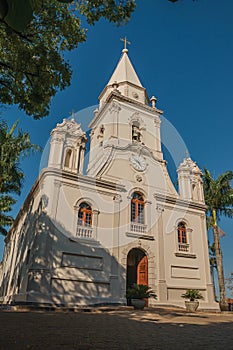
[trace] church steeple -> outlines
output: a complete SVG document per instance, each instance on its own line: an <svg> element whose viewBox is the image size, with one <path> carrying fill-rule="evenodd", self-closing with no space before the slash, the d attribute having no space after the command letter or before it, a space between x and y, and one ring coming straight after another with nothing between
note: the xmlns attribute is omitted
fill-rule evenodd
<svg viewBox="0 0 233 350"><path fill-rule="evenodd" d="M125 45L124 49L122 51L122 55L111 77L106 86L102 92L99 97L100 102L100 106L105 103L108 97L112 91L118 91L122 95L129 98L144 104L148 104L148 99L147 94L145 89L142 85L132 64L129 58L128 54L128 50Z"/></svg>
<svg viewBox="0 0 233 350"><path fill-rule="evenodd" d="M118 84L123 83L130 83L140 87L142 87L142 85L138 77L130 60L128 56L128 48L127 50L126 48L122 50L122 55L107 85L108 86L112 86L116 81Z"/></svg>

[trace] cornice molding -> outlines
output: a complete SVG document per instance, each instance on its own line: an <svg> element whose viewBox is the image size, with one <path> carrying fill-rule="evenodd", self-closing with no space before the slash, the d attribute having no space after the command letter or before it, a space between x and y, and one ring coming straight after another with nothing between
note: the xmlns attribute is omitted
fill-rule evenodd
<svg viewBox="0 0 233 350"><path fill-rule="evenodd" d="M50 176L62 177L62 179L70 180L73 181L77 182L81 184L88 184L93 185L97 187L107 188L111 190L116 190L122 192L126 191L125 190L125 186L117 184L117 183L99 179L94 177L91 177L87 175L75 174L61 169L51 168L47 168L43 170L41 174L43 177Z"/></svg>
<svg viewBox="0 0 233 350"><path fill-rule="evenodd" d="M134 233L130 232L126 232L126 236L129 237L130 237L146 240L155 240L155 238L153 236L144 234Z"/></svg>
<svg viewBox="0 0 233 350"><path fill-rule="evenodd" d="M163 114L163 111L156 108L152 108L152 107L143 103L122 95L118 92L114 91L112 91L107 98L106 101L99 110L95 114L94 118L92 120L89 125L89 128L93 128L93 126L100 118L102 114L108 107L110 102L114 101L125 102L130 103L128 104L134 105L148 112L148 111L153 114L156 118L160 118L160 115Z"/></svg>
<svg viewBox="0 0 233 350"><path fill-rule="evenodd" d="M146 89L144 87L140 86L137 85L131 82L124 80L126 81L122 81L117 83L117 87L121 86L126 84L132 87L142 91L145 92L146 92ZM112 88L112 87L111 83L110 85L106 85L105 87L99 96L99 100L101 100L101 99L104 95L106 91ZM114 93L120 94L121 93L117 90L115 90ZM114 91L110 92L112 93Z"/></svg>
<svg viewBox="0 0 233 350"><path fill-rule="evenodd" d="M194 209L204 211L206 211L208 207L203 203L203 204L199 202L190 201L174 197L172 197L168 195L158 194L154 194L154 198L159 202L169 204L173 206L175 205L178 206L184 206L190 209Z"/></svg>
<svg viewBox="0 0 233 350"><path fill-rule="evenodd" d="M179 257L188 258L196 259L196 255L195 254L187 253L176 252L175 255L175 256Z"/></svg>
<svg viewBox="0 0 233 350"><path fill-rule="evenodd" d="M55 181L57 186L60 181L56 178L61 178L61 184L65 180L73 181L80 184L87 184L93 186L111 190L115 192L125 192L125 186L112 182L104 180L93 178L89 176L85 175L71 173L61 169L51 168L46 168L41 171L39 176L36 180L25 200L16 217L8 233L5 238L5 243L8 243L15 228L18 224L20 220L30 203L37 190L40 189L43 182L46 177L51 176L56 177Z"/></svg>
<svg viewBox="0 0 233 350"><path fill-rule="evenodd" d="M105 143L105 145L103 147L104 149L111 148L115 150L126 151L134 152L139 153L140 151L140 155L146 156L151 158L157 162L161 163L166 165L166 161L155 156L152 150L150 149L146 146L136 142L132 142L122 146L120 145L115 145L111 143Z"/></svg>

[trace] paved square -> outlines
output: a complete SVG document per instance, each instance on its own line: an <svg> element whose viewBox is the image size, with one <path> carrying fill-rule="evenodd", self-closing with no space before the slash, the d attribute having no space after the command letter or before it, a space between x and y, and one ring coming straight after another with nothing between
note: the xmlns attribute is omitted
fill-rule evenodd
<svg viewBox="0 0 233 350"><path fill-rule="evenodd" d="M198 312L194 314L188 314L184 311L179 309L159 309L144 311L117 309L106 311L99 309L88 312L42 312L34 311L26 312L0 311L0 318L1 331L0 340L0 350L25 350L29 349L38 350L44 350L77 349L81 350L96 349L129 349L140 350L159 349L163 350L170 349L216 349L233 350L233 313L210 313Z"/></svg>

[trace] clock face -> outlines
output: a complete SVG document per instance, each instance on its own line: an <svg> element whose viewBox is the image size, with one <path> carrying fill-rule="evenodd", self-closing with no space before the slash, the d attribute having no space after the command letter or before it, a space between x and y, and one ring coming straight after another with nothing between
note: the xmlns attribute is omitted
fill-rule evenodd
<svg viewBox="0 0 233 350"><path fill-rule="evenodd" d="M146 168L146 162L144 158L138 155L134 155L136 154L132 155L130 159L131 163L135 170L140 171L144 171Z"/></svg>

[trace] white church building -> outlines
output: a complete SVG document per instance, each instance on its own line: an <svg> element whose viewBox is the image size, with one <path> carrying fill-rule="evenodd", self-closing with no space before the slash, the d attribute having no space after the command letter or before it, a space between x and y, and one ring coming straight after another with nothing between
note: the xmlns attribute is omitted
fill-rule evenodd
<svg viewBox="0 0 233 350"><path fill-rule="evenodd" d="M65 119L52 130L48 166L43 169L27 197L18 215L5 240L5 250L0 272L0 299L1 303L68 306L103 305L109 304L126 305L126 291L133 283L149 285L155 292L158 299L149 299L149 305L171 305L184 307L184 299L180 296L188 289L199 289L205 299L199 302L202 309L219 309L214 297L210 272L205 214L206 208L203 195L202 174L196 163L187 156L177 169L179 191L176 190L169 176L161 147L160 127L162 111L156 108L156 97L149 98L136 73L128 56L128 50L125 48L111 78L99 97L99 107L95 110L90 126L89 160L86 172L84 172L84 157L87 146L88 136L74 119Z"/></svg>

